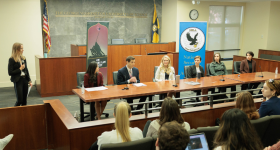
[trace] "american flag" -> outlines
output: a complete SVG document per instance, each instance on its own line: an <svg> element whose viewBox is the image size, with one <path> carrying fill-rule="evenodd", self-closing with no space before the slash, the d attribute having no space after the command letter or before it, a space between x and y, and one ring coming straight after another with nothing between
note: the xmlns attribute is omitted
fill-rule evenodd
<svg viewBox="0 0 280 150"><path fill-rule="evenodd" d="M49 30L48 15L47 8L47 4L46 0L44 0L44 6L43 21L43 32L44 30L46 37L46 41L45 39L46 46L48 50L48 52L50 51L51 43L50 33Z"/></svg>

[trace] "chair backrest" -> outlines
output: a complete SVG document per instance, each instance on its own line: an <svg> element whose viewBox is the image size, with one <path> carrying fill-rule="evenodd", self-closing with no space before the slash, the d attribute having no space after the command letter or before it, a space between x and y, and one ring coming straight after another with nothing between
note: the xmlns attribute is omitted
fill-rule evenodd
<svg viewBox="0 0 280 150"><path fill-rule="evenodd" d="M122 39L112 39L112 44L124 44L124 40Z"/></svg>
<svg viewBox="0 0 280 150"><path fill-rule="evenodd" d="M153 146L154 148L155 146L156 145L152 145L153 141L153 138L151 137L147 137L149 138L145 138L138 140L129 142L119 143L103 144L101 145L100 150L151 150Z"/></svg>
<svg viewBox="0 0 280 150"><path fill-rule="evenodd" d="M210 63L208 63L207 62L206 67L207 76L211 76L210 69Z"/></svg>
<svg viewBox="0 0 280 150"><path fill-rule="evenodd" d="M77 72L77 88L81 88L82 85L81 85L84 80L84 76L86 72Z"/></svg>
<svg viewBox="0 0 280 150"><path fill-rule="evenodd" d="M147 39L145 38L136 38L135 41L135 43L147 43Z"/></svg>
<svg viewBox="0 0 280 150"><path fill-rule="evenodd" d="M186 79L187 79L187 75L189 67L190 66L184 66L184 74Z"/></svg>
<svg viewBox="0 0 280 150"><path fill-rule="evenodd" d="M275 60L280 61L280 56L273 55L271 58L271 60Z"/></svg>
<svg viewBox="0 0 280 150"><path fill-rule="evenodd" d="M192 130L188 130L188 132L189 134L193 134L198 133L198 130L194 129L190 129Z"/></svg>
<svg viewBox="0 0 280 150"><path fill-rule="evenodd" d="M154 79L156 75L156 72L159 66L155 66L154 71Z"/></svg>
<svg viewBox="0 0 280 150"><path fill-rule="evenodd" d="M271 59L273 55L263 54L262 55L261 53L260 58L267 59Z"/></svg>
<svg viewBox="0 0 280 150"><path fill-rule="evenodd" d="M273 145L279 141L280 137L280 129L279 131L280 123L280 115L271 115L273 116L269 116L270 122L267 128L263 138L262 139L264 148L265 147Z"/></svg>
<svg viewBox="0 0 280 150"><path fill-rule="evenodd" d="M263 138L266 132L268 125L269 127L270 121L270 117L267 116L267 117L260 118L255 120L252 120L250 121L251 123L254 127L262 142L263 140Z"/></svg>
<svg viewBox="0 0 280 150"><path fill-rule="evenodd" d="M235 61L234 64L234 73L240 73L240 67L241 61Z"/></svg>
<svg viewBox="0 0 280 150"><path fill-rule="evenodd" d="M114 71L113 74L113 81L116 86L118 81L117 77L118 71Z"/></svg>
<svg viewBox="0 0 280 150"><path fill-rule="evenodd" d="M216 133L219 128L219 126L215 126L211 127L198 127L197 129L198 133L204 132L208 143L208 145L210 149L214 149L213 145L214 137Z"/></svg>
<svg viewBox="0 0 280 150"><path fill-rule="evenodd" d="M153 121L149 120L148 120L145 125L143 131L143 137L145 138L149 127L151 122Z"/></svg>

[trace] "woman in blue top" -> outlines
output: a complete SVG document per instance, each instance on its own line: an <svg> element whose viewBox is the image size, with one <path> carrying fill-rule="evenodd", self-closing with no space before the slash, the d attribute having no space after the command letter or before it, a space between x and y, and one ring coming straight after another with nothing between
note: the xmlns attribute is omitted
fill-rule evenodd
<svg viewBox="0 0 280 150"><path fill-rule="evenodd" d="M265 83L262 90L263 96L266 97L266 101L262 103L259 109L260 118L261 117L273 115L280 115L280 98L276 97L279 95L280 95L280 81L278 80L270 79L266 81L265 82Z"/></svg>

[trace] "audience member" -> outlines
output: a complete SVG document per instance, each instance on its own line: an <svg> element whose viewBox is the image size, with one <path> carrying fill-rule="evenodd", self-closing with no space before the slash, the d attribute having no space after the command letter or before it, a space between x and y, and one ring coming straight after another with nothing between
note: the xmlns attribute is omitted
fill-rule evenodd
<svg viewBox="0 0 280 150"><path fill-rule="evenodd" d="M85 75L84 76L84 86L85 88L94 87L103 86L103 76L101 72L99 72L99 68L97 63L94 61L88 65L88 68ZM102 101L98 102L95 102L95 108L98 120L102 119L101 118L101 116L106 106L107 102L108 101Z"/></svg>
<svg viewBox="0 0 280 150"><path fill-rule="evenodd" d="M160 81L171 80L175 80L175 71L173 67L171 66L171 62L170 58L166 55L164 55L161 60L160 66L158 68L155 75L155 81ZM174 95L175 98L175 92L169 92L167 95L167 97L172 97Z"/></svg>
<svg viewBox="0 0 280 150"><path fill-rule="evenodd" d="M247 73L251 73L256 72L256 61L252 60L253 56L254 58L254 53L252 51L248 51L246 54L246 59L241 61L240 67L240 71L242 74ZM241 90L252 89L256 89L260 83L259 81L258 83L254 83L244 84L241 86ZM253 94L253 91L249 92L252 94Z"/></svg>
<svg viewBox="0 0 280 150"><path fill-rule="evenodd" d="M241 110L246 113L248 117L250 120L254 120L260 118L260 116L256 109L252 95L247 91L243 92L242 92L238 94L236 101L236 105L235 107Z"/></svg>
<svg viewBox="0 0 280 150"><path fill-rule="evenodd" d="M214 140L214 150L261 150L264 148L263 147L258 135L255 130L253 126L252 126L248 117L242 110L235 108L233 109L227 110L222 116L221 120L220 127L215 135Z"/></svg>
<svg viewBox="0 0 280 150"><path fill-rule="evenodd" d="M190 130L190 125L186 122L184 122L184 120L180 112L180 110L177 102L171 98L169 97L168 97L164 99L160 112L160 114L159 119L155 120L151 122L149 127L147 133L146 137L151 137L157 135L159 129L163 124L167 122L176 121L183 126L186 130Z"/></svg>
<svg viewBox="0 0 280 150"><path fill-rule="evenodd" d="M162 125L158 132L158 137L155 146L156 146L156 150L185 150L190 140L189 134L188 133L183 126L175 121L171 121L173 122L167 122Z"/></svg>
<svg viewBox="0 0 280 150"><path fill-rule="evenodd" d="M118 85L125 84L140 83L139 74L139 70L135 67L135 58L132 56L128 56L126 59L126 66L118 70L117 79L118 80L117 83ZM133 99L141 98L139 102L145 102L147 97L148 96L140 96L142 97L126 98L128 103L133 103ZM139 109L143 108L143 104L137 106L137 110L141 110ZM133 110L133 106L131 106L131 110Z"/></svg>
<svg viewBox="0 0 280 150"><path fill-rule="evenodd" d="M210 71L211 75L216 76L222 75L226 75L228 74L227 71L225 64L222 62L221 61L221 57L220 53L215 53L213 58L213 62L210 65ZM229 88L227 87L220 87L219 90L219 92L226 92L226 88ZM228 86L230 87L232 92L237 90L235 85L233 86ZM231 99L232 98L236 96L236 93L232 93L231 95ZM227 98L227 96L226 95L222 95L221 98Z"/></svg>
<svg viewBox="0 0 280 150"><path fill-rule="evenodd" d="M265 83L262 90L263 96L266 97L266 101L262 103L259 109L260 118L261 117L273 115L280 115L280 98L276 97L279 95L280 95L280 81L278 80L270 79L266 81L265 82Z"/></svg>
<svg viewBox="0 0 280 150"><path fill-rule="evenodd" d="M121 102L117 104L116 104L114 108L114 112L113 114L115 118L115 126L116 130L108 131L104 132L98 137L98 141L97 144L100 150L100 146L103 144L112 143L119 143L133 141L144 138L142 132L138 127L132 128L131 129L129 119L131 116L131 109L127 102Z"/></svg>

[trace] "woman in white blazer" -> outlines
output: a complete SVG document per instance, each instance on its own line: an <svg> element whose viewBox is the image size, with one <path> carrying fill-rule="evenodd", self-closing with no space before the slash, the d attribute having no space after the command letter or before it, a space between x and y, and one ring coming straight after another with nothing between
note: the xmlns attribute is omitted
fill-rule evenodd
<svg viewBox="0 0 280 150"><path fill-rule="evenodd" d="M175 80L175 71L173 67L171 66L171 62L170 58L166 55L165 54L162 58L160 65L157 70L156 72L155 79L156 82L160 81L171 80ZM170 97L172 97L173 94L175 97L175 93L171 92L169 92L167 96Z"/></svg>

